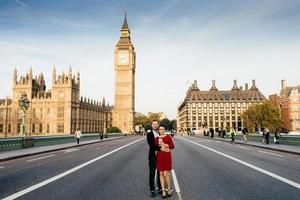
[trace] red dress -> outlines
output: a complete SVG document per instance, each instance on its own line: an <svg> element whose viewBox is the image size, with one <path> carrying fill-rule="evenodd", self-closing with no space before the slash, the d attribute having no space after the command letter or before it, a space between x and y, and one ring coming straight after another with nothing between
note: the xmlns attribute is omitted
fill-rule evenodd
<svg viewBox="0 0 300 200"><path fill-rule="evenodd" d="M157 155L156 156L156 163L157 171L171 171L172 167L171 151L170 152L158 151ZM170 150L174 149L174 144L172 140L171 136L167 135L163 137L162 140L164 143L169 145L169 148ZM159 142L159 137L155 138L155 141L158 146Z"/></svg>

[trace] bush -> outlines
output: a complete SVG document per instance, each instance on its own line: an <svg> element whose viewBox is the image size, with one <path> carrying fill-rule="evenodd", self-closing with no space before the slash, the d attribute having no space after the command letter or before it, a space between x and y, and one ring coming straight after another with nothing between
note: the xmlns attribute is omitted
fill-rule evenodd
<svg viewBox="0 0 300 200"><path fill-rule="evenodd" d="M111 127L107 129L107 132L110 133L121 133L121 130L119 128L115 127Z"/></svg>

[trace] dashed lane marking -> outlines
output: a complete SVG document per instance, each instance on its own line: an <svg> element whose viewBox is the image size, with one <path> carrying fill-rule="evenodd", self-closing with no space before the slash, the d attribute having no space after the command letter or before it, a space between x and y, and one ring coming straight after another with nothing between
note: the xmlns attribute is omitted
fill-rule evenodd
<svg viewBox="0 0 300 200"><path fill-rule="evenodd" d="M22 196L35 190L44 186L48 184L64 177L72 173L97 161L110 155L127 147L144 139L145 138L141 138L116 149L100 156L96 158L84 163L69 170L55 176L51 178L34 185L18 192L7 197L1 200L13 200Z"/></svg>
<svg viewBox="0 0 300 200"><path fill-rule="evenodd" d="M285 157L282 155L273 153L265 151L258 151L261 153L275 156L280 157Z"/></svg>
<svg viewBox="0 0 300 200"><path fill-rule="evenodd" d="M55 154L51 154L53 155L49 155L45 156L32 159L28 160L27 161L27 162L31 162L44 159L47 158L55 156Z"/></svg>
<svg viewBox="0 0 300 200"><path fill-rule="evenodd" d="M178 199L181 200L182 200L182 197L181 197L179 184L177 179L176 174L174 169L172 169L172 173L173 181L175 187L176 193L177 191Z"/></svg>
<svg viewBox="0 0 300 200"><path fill-rule="evenodd" d="M179 138L186 141L201 147L205 149L213 152L220 155L237 162L248 167L253 169L264 174L274 178L275 179L276 179L292 186L298 189L300 189L300 184L296 182L295 182L283 177L276 174L263 169L251 164L241 160L234 157L218 151L200 144L187 139L178 137Z"/></svg>
<svg viewBox="0 0 300 200"><path fill-rule="evenodd" d="M236 147L247 150L250 150L250 148L240 146L236 146Z"/></svg>
<svg viewBox="0 0 300 200"><path fill-rule="evenodd" d="M64 151L64 153L68 153L73 152L80 150L81 149L68 149Z"/></svg>

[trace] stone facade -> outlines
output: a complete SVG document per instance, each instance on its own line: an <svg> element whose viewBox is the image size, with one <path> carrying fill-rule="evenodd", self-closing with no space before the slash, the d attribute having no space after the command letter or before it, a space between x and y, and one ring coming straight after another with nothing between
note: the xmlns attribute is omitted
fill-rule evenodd
<svg viewBox="0 0 300 200"><path fill-rule="evenodd" d="M296 86L286 86L286 81L282 79L281 84L281 90L279 96L277 94L273 95L270 96L270 100L276 107L277 105L280 110L283 124L283 127L289 131L300 131L300 85Z"/></svg>
<svg viewBox="0 0 300 200"><path fill-rule="evenodd" d="M115 103L113 111L113 126L119 128L122 132L127 133L133 133L134 129L135 103L135 75L136 57L135 50L131 42L130 31L127 22L126 13L123 25L120 31L120 39L116 45L114 53L115 79L115 94L114 99Z"/></svg>
<svg viewBox="0 0 300 200"><path fill-rule="evenodd" d="M105 132L108 127L111 127L112 115L112 107L106 105L104 98L101 103L96 101L80 97L80 75L78 71L74 76L70 66L68 74L63 73L57 76L55 67L54 66L52 76L52 86L51 90L46 90L44 75L42 73L34 78L31 69L25 76L17 77L17 70L14 71L13 78L12 98L8 98L0 100L0 137L13 137L20 136L21 112L18 102L23 93L27 94L30 104L29 108L26 112L25 125L26 134L30 136L39 135L61 135L74 133L77 127L83 132L88 133Z"/></svg>
<svg viewBox="0 0 300 200"><path fill-rule="evenodd" d="M214 79L212 82L212 86L209 91L201 91L198 87L196 81L191 85L187 92L185 99L178 107L177 122L177 131L185 133L189 131L199 132L203 132L203 130L213 128L214 130L223 129L227 129L231 127L237 130L241 130L243 127L243 121L241 117L242 112L244 111L253 104L261 103L266 100L263 94L258 89L255 84L255 80L253 80L251 88L248 88L248 84L246 84L244 89L237 86L237 82L235 79L233 88L231 90L223 91L219 91L216 86Z"/></svg>

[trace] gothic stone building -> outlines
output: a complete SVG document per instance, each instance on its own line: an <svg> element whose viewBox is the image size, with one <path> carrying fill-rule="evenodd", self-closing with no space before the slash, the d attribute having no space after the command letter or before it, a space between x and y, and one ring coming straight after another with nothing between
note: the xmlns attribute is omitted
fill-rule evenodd
<svg viewBox="0 0 300 200"><path fill-rule="evenodd" d="M189 131L201 131L212 128L215 130L222 129L227 129L231 127L239 131L243 126L243 121L240 114L253 104L261 103L266 100L263 94L258 89L255 84L255 80L253 80L251 88L249 88L247 83L244 88L236 86L238 81L234 80L234 85L231 90L223 91L218 90L213 79L212 86L209 91L201 91L197 85L197 81L195 81L188 90L185 99L178 107L177 122L177 131L185 133Z"/></svg>
<svg viewBox="0 0 300 200"><path fill-rule="evenodd" d="M70 66L68 74L63 73L57 76L55 68L53 69L52 78L52 89L47 91L43 73L34 78L31 69L25 76L17 77L17 70L14 71L13 76L13 81L12 98L8 98L0 100L0 137L11 137L20 136L20 129L22 112L19 106L18 102L22 94L25 93L30 102L29 108L26 112L25 123L25 128L27 135L33 136L36 135L60 135L74 133L77 128L86 133L90 133L105 132L108 127L111 127L112 115L112 107L106 105L104 98L101 103L96 101L80 97L80 75L78 71L76 76L72 74L72 70Z"/></svg>

